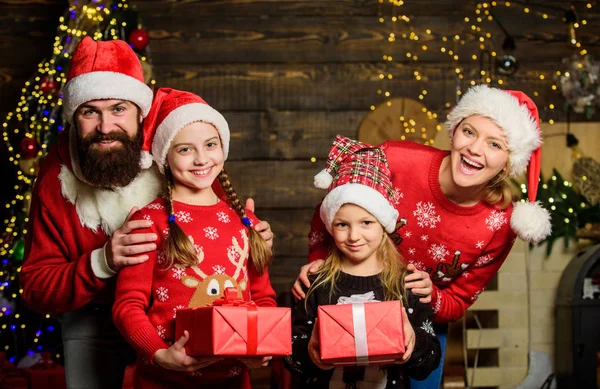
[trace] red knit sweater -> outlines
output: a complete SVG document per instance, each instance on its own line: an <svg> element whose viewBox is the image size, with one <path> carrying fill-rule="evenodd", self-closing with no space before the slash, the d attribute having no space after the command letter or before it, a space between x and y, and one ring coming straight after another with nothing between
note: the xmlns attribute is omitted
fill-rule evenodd
<svg viewBox="0 0 600 389"><path fill-rule="evenodd" d="M439 170L443 159L449 152L411 142L389 141L380 146L386 153L396 194L395 205L399 212L400 218L396 231L392 237L405 259L420 269L429 272L434 284L431 304L435 315L434 320L441 323L458 320L474 302L490 280L495 275L513 246L516 235L509 226L513 207L502 210L483 202L468 207L460 206L452 202L442 193L439 183ZM310 246L309 261L325 258L331 239L322 222L317 208L312 220L309 241Z"/></svg>
<svg viewBox="0 0 600 389"><path fill-rule="evenodd" d="M72 173L67 129L59 138L58 142L49 152L42 165L33 190L25 249L25 260L19 277L23 292L22 297L31 309L44 313L61 313L75 310L93 301L107 305L112 304L115 284L114 278L102 271L102 262L107 268L103 247L108 239L108 235L124 221L133 206L143 207L158 195L161 182L157 174L150 171L141 172L135 180L127 186L116 190L96 188L79 181Z"/></svg>
<svg viewBox="0 0 600 389"><path fill-rule="evenodd" d="M136 231L140 233L156 233L159 237L157 244L158 250L150 253L150 259L139 265L124 268L119 272L113 310L113 319L125 338L137 351L145 371L157 350L169 347L174 340L176 309L209 304L221 295L224 287L234 286L241 290L244 300L253 300L260 306L276 306L275 293L270 283L268 271L259 276L250 264L249 247L246 228L242 225L239 216L224 200L212 206L194 206L174 201L174 213L180 226L193 242L198 254L199 264L194 267L173 266L167 269L160 265L165 260L163 244L168 233L168 216L165 209L165 200L157 199L135 214L133 219L149 219L154 223L149 229ZM244 374L246 370L241 363L228 361L213 365L195 376L200 383L225 381L235 375ZM248 213L253 225L257 222L256 216ZM173 371L173 376L186 374ZM200 327L189 331L203 331Z"/></svg>

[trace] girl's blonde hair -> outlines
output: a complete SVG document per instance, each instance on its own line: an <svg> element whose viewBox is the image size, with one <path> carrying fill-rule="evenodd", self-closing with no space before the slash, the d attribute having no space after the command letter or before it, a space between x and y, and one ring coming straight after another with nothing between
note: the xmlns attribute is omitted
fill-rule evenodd
<svg viewBox="0 0 600 389"><path fill-rule="evenodd" d="M166 259L165 268L169 268L176 264L180 264L186 266L192 266L198 264L198 258L196 250L193 244L179 225L173 211L172 189L173 183L173 178L169 167L165 166L166 197L167 203L167 211L169 215L169 233L165 243L165 249ZM270 263L271 259L271 251L267 243L254 229L250 224L250 220L246 215L245 210L232 186L227 174L223 169L218 176L219 181L228 199L231 206L239 216L243 225L247 227L250 246L250 252L252 263L258 274L262 275Z"/></svg>
<svg viewBox="0 0 600 389"><path fill-rule="evenodd" d="M407 273L406 266L403 259L388 234L384 231L382 240L376 252L377 257L381 262L383 269L379 276L384 288L384 300L400 300L406 303L405 288L405 284L404 279ZM344 260L344 255L334 243L322 267L315 273L316 279L308 290L305 302L308 300L308 296L321 286L328 288L330 303L335 292L337 283Z"/></svg>
<svg viewBox="0 0 600 389"><path fill-rule="evenodd" d="M483 189L484 196L483 198L486 203L497 206L501 209L505 209L513 202L513 192L509 181L510 173L510 160L509 160L505 169L500 172L488 182L488 185Z"/></svg>

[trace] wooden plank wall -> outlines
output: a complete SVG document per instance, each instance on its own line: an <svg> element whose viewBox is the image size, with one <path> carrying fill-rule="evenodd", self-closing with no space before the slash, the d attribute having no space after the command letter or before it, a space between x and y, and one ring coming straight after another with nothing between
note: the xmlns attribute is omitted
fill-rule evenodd
<svg viewBox="0 0 600 389"><path fill-rule="evenodd" d="M332 139L338 133L353 137L369 107L382 101L377 89L389 90L393 96L417 97L424 85L429 91L425 104L432 110L443 113L447 102L454 101L456 82L453 64L441 50L443 36L462 35L466 45L459 46L460 62L467 74L477 74L480 64L469 57L479 53L476 35L471 33L465 17L473 18L476 1L451 0L408 0L400 10L411 16L411 23L422 38L417 42L399 39L392 45L386 41L392 25L378 22L379 11L390 16L389 8L379 8L377 0L255 0L218 1L214 0L129 1L136 6L152 39L151 48L158 84L196 92L224 114L230 124L232 135L230 158L226 165L240 194L256 199L258 215L271 223L276 236L276 259L271 271L278 291L287 290L300 265L306 261L308 225L315 205L324 193L312 188L312 176L321 169ZM50 52L57 19L66 5L64 1L36 0L0 0L0 47L5 54L0 59L0 112L3 116L16 105L21 85L33 72L38 61ZM517 56L521 62L519 72L505 83L511 87L539 93L536 99L545 119L565 120L562 112L542 110L552 103L561 108L562 100L551 90L549 80L540 80L539 71L549 75L557 69L560 59L573 51L567 46L567 31L556 10L530 6L532 10L547 11L552 16L546 20L523 11L522 1L508 7L498 7L495 14L517 41ZM584 14L588 24L580 29L580 37L592 53L598 48L600 27L596 8ZM395 58L406 58L406 52L419 52L418 68L409 60L384 64L381 57L391 49ZM489 23L485 27L494 34L494 44L500 51L503 35L496 25ZM378 76L381 70L393 73L393 80L381 81ZM563 1L544 1L545 6L565 8ZM413 74L418 69L425 77L425 83L416 81ZM0 163L7 172L6 152L2 149ZM397 22L396 35L410 31ZM579 9L584 9L585 1L574 1ZM427 52L419 48L424 44L428 46ZM10 173L5 173L4 179L10 180ZM10 196L4 191L2 199Z"/></svg>

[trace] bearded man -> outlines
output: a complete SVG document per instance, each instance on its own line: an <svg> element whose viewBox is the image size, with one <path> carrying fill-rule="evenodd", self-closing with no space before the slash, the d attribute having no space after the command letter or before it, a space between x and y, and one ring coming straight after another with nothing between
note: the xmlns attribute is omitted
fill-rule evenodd
<svg viewBox="0 0 600 389"><path fill-rule="evenodd" d="M135 354L112 323L111 314L116 274L123 267L140 263L148 259L147 252L156 249L155 234L130 234L133 230L150 227L150 221L129 221L134 212L160 195L162 182L149 154L142 150L143 138L141 123L150 110L153 94L144 81L141 65L135 53L125 42L117 40L96 42L87 36L79 44L72 58L63 98L65 116L71 125L60 137L59 142L48 154L40 170L32 195L24 262L20 276L24 300L35 311L53 314L64 313L62 323L67 385L69 389L121 388L126 365L135 360ZM255 227L269 243L273 236L267 222L261 222Z"/></svg>

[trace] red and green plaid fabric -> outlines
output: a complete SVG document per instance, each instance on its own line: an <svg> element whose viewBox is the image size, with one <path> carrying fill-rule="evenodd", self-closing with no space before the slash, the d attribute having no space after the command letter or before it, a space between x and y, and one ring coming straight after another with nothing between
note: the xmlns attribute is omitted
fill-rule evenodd
<svg viewBox="0 0 600 389"><path fill-rule="evenodd" d="M391 181L389 168L385 154L381 149L374 146L339 135L337 135L330 150L325 169L335 178L329 189L330 191L339 186L350 183L361 184L375 189L391 202L394 193Z"/></svg>

